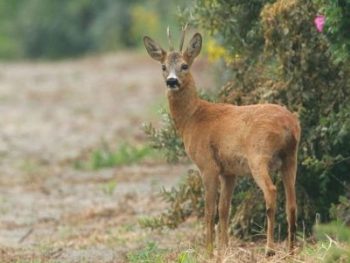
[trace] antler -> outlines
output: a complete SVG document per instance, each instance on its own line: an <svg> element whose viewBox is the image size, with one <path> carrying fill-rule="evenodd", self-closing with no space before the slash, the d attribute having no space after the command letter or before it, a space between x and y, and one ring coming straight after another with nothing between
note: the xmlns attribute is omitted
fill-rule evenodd
<svg viewBox="0 0 350 263"><path fill-rule="evenodd" d="M182 52L182 50L185 38L186 31L188 24L187 22L185 25L185 26L182 27L182 31L181 38L180 42L179 51Z"/></svg>
<svg viewBox="0 0 350 263"><path fill-rule="evenodd" d="M169 46L170 51L174 51L174 46L173 45L171 36L169 26L167 28L167 34L168 38Z"/></svg>

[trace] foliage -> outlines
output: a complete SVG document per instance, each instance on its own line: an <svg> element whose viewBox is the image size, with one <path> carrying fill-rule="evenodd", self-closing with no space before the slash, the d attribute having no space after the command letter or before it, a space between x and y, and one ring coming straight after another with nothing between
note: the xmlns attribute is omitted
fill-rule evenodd
<svg viewBox="0 0 350 263"><path fill-rule="evenodd" d="M261 30L261 26L259 22L259 15L261 10L266 3L273 2L272 0L256 0L250 1L238 0L219 0L215 1L201 0L197 0L193 8L194 19L193 23L200 26L212 35L214 35L229 52L234 55L240 55L244 54L252 58L261 51L263 42L263 36ZM184 17L189 13L185 13Z"/></svg>
<svg viewBox="0 0 350 263"><path fill-rule="evenodd" d="M1 23L0 32L0 57L5 58L12 58L16 57L19 52L19 46L15 38L13 27L14 27L13 22L13 17L20 3L20 0L6 1L8 0L0 0L0 25Z"/></svg>
<svg viewBox="0 0 350 263"><path fill-rule="evenodd" d="M175 16L170 14L178 5L186 6L187 2L183 0L170 1L150 0L146 1L134 0L101 0L97 1L89 0L63 0L59 1L31 0L24 1L20 0L0 0L0 58L51 58L49 59L82 55L88 52L98 52L134 47L142 44L141 37L147 32L159 37L161 29L160 24L164 23L173 24Z"/></svg>
<svg viewBox="0 0 350 263"><path fill-rule="evenodd" d="M319 243L326 242L331 242L328 250L323 262L350 262L350 249L349 251L350 243L350 229L346 227L343 223L337 222L333 222L328 224L320 225L315 226L314 232L317 239ZM333 242L336 245L332 245Z"/></svg>
<svg viewBox="0 0 350 263"><path fill-rule="evenodd" d="M327 221L330 206L333 202L337 202L339 196L345 192L344 182L349 179L346 173L350 168L347 158L350 156L349 144L350 132L349 111L348 104L350 99L347 92L350 83L348 69L335 63L331 55L328 40L317 32L309 18L314 16L316 12L314 5L310 2L296 1L278 1L273 5L267 6L262 13L262 20L266 42L266 49L278 58L277 62L281 65L281 78L286 84L283 89L279 90L277 97L291 109L298 111L303 131L303 137L300 145L299 158L299 174L298 178L299 196L298 200L302 200L299 205L300 217L307 219L319 211Z"/></svg>
<svg viewBox="0 0 350 263"><path fill-rule="evenodd" d="M336 58L336 61L339 62L350 59L350 34L349 30L350 24L350 0L314 0L318 8L318 12L326 16L325 32L327 36L331 43L332 51Z"/></svg>
<svg viewBox="0 0 350 263"><path fill-rule="evenodd" d="M350 243L350 229L345 226L344 224L339 222L340 221L336 221L328 224L324 224L318 225L315 226L315 230L314 232L318 240L326 240L330 237L335 240L341 242L346 242Z"/></svg>
<svg viewBox="0 0 350 263"><path fill-rule="evenodd" d="M155 242L148 242L146 247L143 249L139 251L133 252L128 253L127 258L129 263L160 263L165 262L164 257L163 259L164 250L160 249Z"/></svg>
<svg viewBox="0 0 350 263"><path fill-rule="evenodd" d="M103 141L100 148L92 151L91 155L81 160L76 161L75 166L78 169L90 169L95 170L99 169L133 164L141 161L152 154L153 152L151 148L147 146L134 146L127 143L123 143L116 149L111 149L108 144Z"/></svg>
<svg viewBox="0 0 350 263"><path fill-rule="evenodd" d="M20 33L18 37L20 41L25 56L34 57L42 57L44 53L49 57L57 57L65 51L70 55L79 51L83 53L89 48L90 40L86 29L91 22L89 6L86 1L82 2L60 1L46 1L34 0L27 2L20 7L24 8L19 10L17 27ZM77 3L84 5L77 8Z"/></svg>
<svg viewBox="0 0 350 263"><path fill-rule="evenodd" d="M29 57L45 57L54 58L64 56L70 56L82 54L93 49L102 49L114 47L118 45L127 45L132 44L129 38L129 34L131 22L128 10L129 6L135 1L112 1L108 0L98 1L91 1L87 0L73 1L66 0L56 1L31 0L23 3L20 7L17 17L18 22L17 27L20 33L18 37L25 55Z"/></svg>
<svg viewBox="0 0 350 263"><path fill-rule="evenodd" d="M110 181L101 185L101 188L102 192L108 196L112 196L114 192L117 185L117 184L116 180L110 180Z"/></svg>
<svg viewBox="0 0 350 263"><path fill-rule="evenodd" d="M254 5L250 5L250 1L213 1L197 0L194 9L194 22L213 34L233 60L227 63L227 67L232 73L231 79L218 93L222 101L240 105L244 104L272 102L285 105L299 116L302 128L302 140L300 144L297 184L299 221L306 225L306 232L310 234L316 213L320 213L323 220L328 221L330 217L329 210L348 189L350 165L350 95L349 69L345 62L346 58L337 56L331 38L326 34L317 32L313 20L323 2L316 4L312 1L298 0L259 1ZM232 213L234 225L233 233L246 237L260 230L252 230L253 226L258 226L263 231L265 223L265 208L260 194L252 180L246 178L239 181L234 196ZM278 187L277 225L281 225L282 231L286 234L286 223L284 211L284 195L282 185L278 176L273 179ZM173 204L182 199L182 192L174 190L177 196L169 200L171 208L168 212L169 217L175 212ZM169 133L175 135L174 127L169 125L157 131L165 141ZM164 141L163 145L168 152L175 145ZM341 21L346 24L350 21L350 17L342 16ZM179 151L180 141L176 145L176 151ZM174 214L174 219L182 219ZM181 185L178 189L185 187Z"/></svg>
<svg viewBox="0 0 350 263"><path fill-rule="evenodd" d="M350 226L350 199L345 197L346 196L341 196L339 199L339 204L335 205L332 205L330 212L332 218L340 222L344 222L346 225Z"/></svg>
<svg viewBox="0 0 350 263"><path fill-rule="evenodd" d="M203 193L202 182L198 172L189 169L187 177L176 187L178 188L173 187L169 190L163 189L160 195L164 201L168 203L170 207L158 217L144 218L139 221L140 225L144 227L148 227L153 229L166 227L171 228L175 228L186 219L191 216L202 217L204 214L204 206Z"/></svg>
<svg viewBox="0 0 350 263"><path fill-rule="evenodd" d="M151 147L163 151L166 157L169 162L173 162L180 161L178 160L186 155L184 150L183 143L177 134L175 129L175 125L169 113L162 109L161 115L162 113L162 129L156 130L151 123L147 124L144 124L144 130L146 134L149 138L151 143Z"/></svg>
<svg viewBox="0 0 350 263"><path fill-rule="evenodd" d="M178 257L178 261L176 262L181 263L196 263L197 261L195 254L194 256L194 251L192 250L186 250L188 251L184 251L180 253Z"/></svg>
<svg viewBox="0 0 350 263"><path fill-rule="evenodd" d="M141 5L136 5L132 7L131 11L131 15L133 23L131 29L131 34L134 39L141 40L145 33L146 31L148 35L155 36L159 32L160 28L160 18L158 13L154 10L145 8L145 6Z"/></svg>

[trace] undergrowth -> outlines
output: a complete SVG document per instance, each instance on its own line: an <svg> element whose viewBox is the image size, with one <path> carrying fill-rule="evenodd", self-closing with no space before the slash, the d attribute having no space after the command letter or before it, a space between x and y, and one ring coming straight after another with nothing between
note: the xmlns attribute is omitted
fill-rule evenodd
<svg viewBox="0 0 350 263"><path fill-rule="evenodd" d="M164 259L164 255L165 251L164 249L160 249L156 243L154 242L148 242L145 248L144 248L140 250L128 253L127 258L129 263L161 263L165 262Z"/></svg>
<svg viewBox="0 0 350 263"><path fill-rule="evenodd" d="M169 204L169 208L158 217L145 217L140 219L139 222L142 227L150 228L153 229L166 227L171 228L175 228L182 222L186 220L189 216L203 217L204 213L204 204L202 182L200 177L197 171L190 170L185 178L180 183L177 187L172 187L170 190L162 189L160 195L165 202Z"/></svg>
<svg viewBox="0 0 350 263"><path fill-rule="evenodd" d="M149 157L155 156L155 152L150 146L146 145L140 145L136 146L128 143L121 143L118 147L114 149L109 146L106 142L102 142L100 146L96 149L91 152L85 157L81 159L75 161L74 166L77 169L92 170L96 170L104 168L117 167L117 166L128 165L138 163L144 160Z"/></svg>
<svg viewBox="0 0 350 263"><path fill-rule="evenodd" d="M350 262L350 229L342 223L335 221L329 224L316 225L313 230L312 241L305 242L305 240L301 240L297 244L298 249L293 256L289 255L284 244L276 244L276 256L266 258L264 251L264 242L255 242L243 244L239 241L232 239L229 247L222 258L222 262L235 262L246 263L257 262L261 263L274 262L288 262L311 263L319 262L330 263L346 263ZM149 242L144 248L128 253L127 258L128 262L135 263L146 263L150 262L161 263L169 262L178 263L196 263L205 262L212 263L217 262L216 257L210 258L203 252L203 248L195 245L185 249L180 247L174 250L160 248L160 244L153 242Z"/></svg>

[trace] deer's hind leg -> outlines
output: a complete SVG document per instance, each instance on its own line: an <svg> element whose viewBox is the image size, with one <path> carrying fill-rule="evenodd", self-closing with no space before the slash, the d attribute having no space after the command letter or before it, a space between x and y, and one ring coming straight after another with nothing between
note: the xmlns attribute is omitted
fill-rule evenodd
<svg viewBox="0 0 350 263"><path fill-rule="evenodd" d="M290 253L293 253L294 243L295 242L296 226L297 207L296 200L295 186L297 165L296 155L297 154L293 153L285 157L283 161L282 168L282 178L285 191L286 199L286 210L288 225L288 248Z"/></svg>
<svg viewBox="0 0 350 263"><path fill-rule="evenodd" d="M262 157L256 159L249 164L253 178L259 187L263 192L266 204L267 224L267 238L266 255L271 256L275 254L274 247L274 228L276 205L276 201L277 191L276 187L273 183L269 175L269 159Z"/></svg>

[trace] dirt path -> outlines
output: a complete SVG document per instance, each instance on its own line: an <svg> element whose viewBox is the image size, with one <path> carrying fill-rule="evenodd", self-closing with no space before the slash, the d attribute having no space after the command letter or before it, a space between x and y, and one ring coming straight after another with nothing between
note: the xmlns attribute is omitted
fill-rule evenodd
<svg viewBox="0 0 350 263"><path fill-rule="evenodd" d="M144 55L123 53L111 55L52 63L22 63L0 64L0 262L68 262L123 262L127 252L143 245L153 238L164 238L164 233L155 234L139 228L137 221L140 217L160 212L164 207L157 194L161 186L170 187L178 181L180 175L186 172L188 165L169 166L163 162L158 162L94 171L84 171L75 169L71 161L99 145L102 139L108 143L117 145L125 141L137 141L142 143L145 139L140 125L144 122L160 118L154 112L164 100L164 89L158 65ZM204 85L210 83L202 64L198 63L197 70L199 83ZM171 242L176 245L178 238L174 238Z"/></svg>

